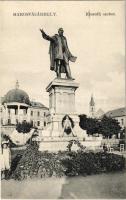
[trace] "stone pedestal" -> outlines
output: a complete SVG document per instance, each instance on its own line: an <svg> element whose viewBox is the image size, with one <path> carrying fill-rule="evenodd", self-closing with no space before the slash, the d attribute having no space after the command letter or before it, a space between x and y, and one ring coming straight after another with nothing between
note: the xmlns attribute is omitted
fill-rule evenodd
<svg viewBox="0 0 126 200"><path fill-rule="evenodd" d="M80 136L84 137L84 131L79 127L79 118L76 112L75 103L75 92L76 90L79 86L79 84L72 80L64 79L58 79L56 78L47 86L46 91L49 92L49 107L50 113L48 127L48 131L50 128L50 136L53 137L58 137L62 135L63 133L62 121L64 116L67 115L69 115L72 119L74 123L74 127L73 130L76 136L77 135L81 133L79 132L83 132Z"/></svg>
<svg viewBox="0 0 126 200"><path fill-rule="evenodd" d="M76 113L75 106L75 92L76 90L79 86L80 85L72 80L64 79L58 79L56 78L47 86L46 91L49 92L49 107L50 111L53 110L55 114L74 114Z"/></svg>

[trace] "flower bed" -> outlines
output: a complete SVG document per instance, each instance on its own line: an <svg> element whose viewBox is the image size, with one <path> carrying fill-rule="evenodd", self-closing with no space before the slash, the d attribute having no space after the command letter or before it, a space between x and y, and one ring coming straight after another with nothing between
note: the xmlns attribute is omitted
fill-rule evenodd
<svg viewBox="0 0 126 200"><path fill-rule="evenodd" d="M64 176L70 176L87 175L100 173L105 172L119 171L124 169L125 165L125 161L124 157L117 155L113 154L101 153L102 152L97 153L89 152L91 153L86 153L82 151L76 152L69 152L67 151L55 153L43 152L39 152L38 150L38 146L37 144L35 145L30 145L24 152L24 153L11 177L15 179L20 180L28 178L41 177L39 178L55 176L59 177Z"/></svg>

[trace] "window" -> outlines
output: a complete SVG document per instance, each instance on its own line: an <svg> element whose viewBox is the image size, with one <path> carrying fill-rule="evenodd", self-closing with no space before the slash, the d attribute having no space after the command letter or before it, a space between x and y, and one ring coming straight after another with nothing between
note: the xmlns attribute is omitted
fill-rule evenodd
<svg viewBox="0 0 126 200"><path fill-rule="evenodd" d="M17 115L18 111L18 109L15 109L15 115Z"/></svg>
<svg viewBox="0 0 126 200"><path fill-rule="evenodd" d="M40 121L37 121L37 126L40 126Z"/></svg>
<svg viewBox="0 0 126 200"><path fill-rule="evenodd" d="M24 116L25 115L27 114L27 110L25 108L23 111Z"/></svg>
<svg viewBox="0 0 126 200"><path fill-rule="evenodd" d="M3 119L1 119L1 125L3 125Z"/></svg>
<svg viewBox="0 0 126 200"><path fill-rule="evenodd" d="M11 122L11 119L8 119L8 123L10 126Z"/></svg>
<svg viewBox="0 0 126 200"><path fill-rule="evenodd" d="M44 112L44 118L46 116L46 112Z"/></svg>
<svg viewBox="0 0 126 200"><path fill-rule="evenodd" d="M33 111L31 111L31 116L33 116Z"/></svg>
<svg viewBox="0 0 126 200"><path fill-rule="evenodd" d="M46 125L46 121L44 121L44 128Z"/></svg>
<svg viewBox="0 0 126 200"><path fill-rule="evenodd" d="M121 125L124 125L124 119L121 119Z"/></svg>
<svg viewBox="0 0 126 200"><path fill-rule="evenodd" d="M38 118L40 116L40 112L38 110L37 116L38 114Z"/></svg>
<svg viewBox="0 0 126 200"><path fill-rule="evenodd" d="M33 127L33 120L31 120L31 124Z"/></svg>

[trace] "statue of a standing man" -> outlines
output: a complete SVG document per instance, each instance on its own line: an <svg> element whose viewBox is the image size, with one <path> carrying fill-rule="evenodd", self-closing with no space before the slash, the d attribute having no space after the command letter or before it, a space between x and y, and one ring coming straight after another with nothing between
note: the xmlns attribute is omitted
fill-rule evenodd
<svg viewBox="0 0 126 200"><path fill-rule="evenodd" d="M40 29L43 38L50 41L50 46L49 50L50 58L50 69L55 71L57 75L57 78L61 78L61 73L66 73L67 80L68 79L73 79L71 75L71 71L69 65L69 59L71 62L75 62L77 57L73 56L69 50L67 43L67 40L65 36L64 38L63 32L64 32L62 28L59 28L58 33L51 37L46 34L43 30L44 29Z"/></svg>

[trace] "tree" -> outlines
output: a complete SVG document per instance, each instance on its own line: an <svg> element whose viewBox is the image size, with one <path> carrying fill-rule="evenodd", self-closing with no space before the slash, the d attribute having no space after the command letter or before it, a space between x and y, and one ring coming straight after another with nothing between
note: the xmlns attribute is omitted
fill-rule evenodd
<svg viewBox="0 0 126 200"><path fill-rule="evenodd" d="M93 118L89 118L85 115L81 115L79 116L80 118L80 123L79 124L82 129L87 130L87 134L90 135L94 135L92 134L98 133L100 124L99 123L98 119Z"/></svg>
<svg viewBox="0 0 126 200"><path fill-rule="evenodd" d="M93 118L88 118L87 123L87 132L90 136L91 133L91 135L95 134L99 132L99 125L100 127L99 122L97 119Z"/></svg>
<svg viewBox="0 0 126 200"><path fill-rule="evenodd" d="M87 130L87 120L88 122L87 116L83 114L84 115L79 115L80 120L79 125L83 130Z"/></svg>
<svg viewBox="0 0 126 200"><path fill-rule="evenodd" d="M104 137L108 137L110 138L113 136L111 135L116 135L116 137L118 137L118 133L122 132L121 131L121 128L118 121L114 119L113 119L110 117L105 116L99 121L98 119L94 118L89 118L85 115L81 115L79 116L80 118L80 122L79 124L82 129L87 130L87 134L90 135L92 135L96 133L102 134Z"/></svg>
<svg viewBox="0 0 126 200"><path fill-rule="evenodd" d="M32 123L30 123L24 120L22 123L17 123L16 128L16 129L19 133L23 132L21 133L26 133L30 132L30 131L33 126L32 127Z"/></svg>
<svg viewBox="0 0 126 200"><path fill-rule="evenodd" d="M101 120L100 124L99 131L104 137L108 137L110 138L113 136L111 135L116 135L118 138L118 134L121 130L121 128L118 121L110 117L104 116Z"/></svg>

